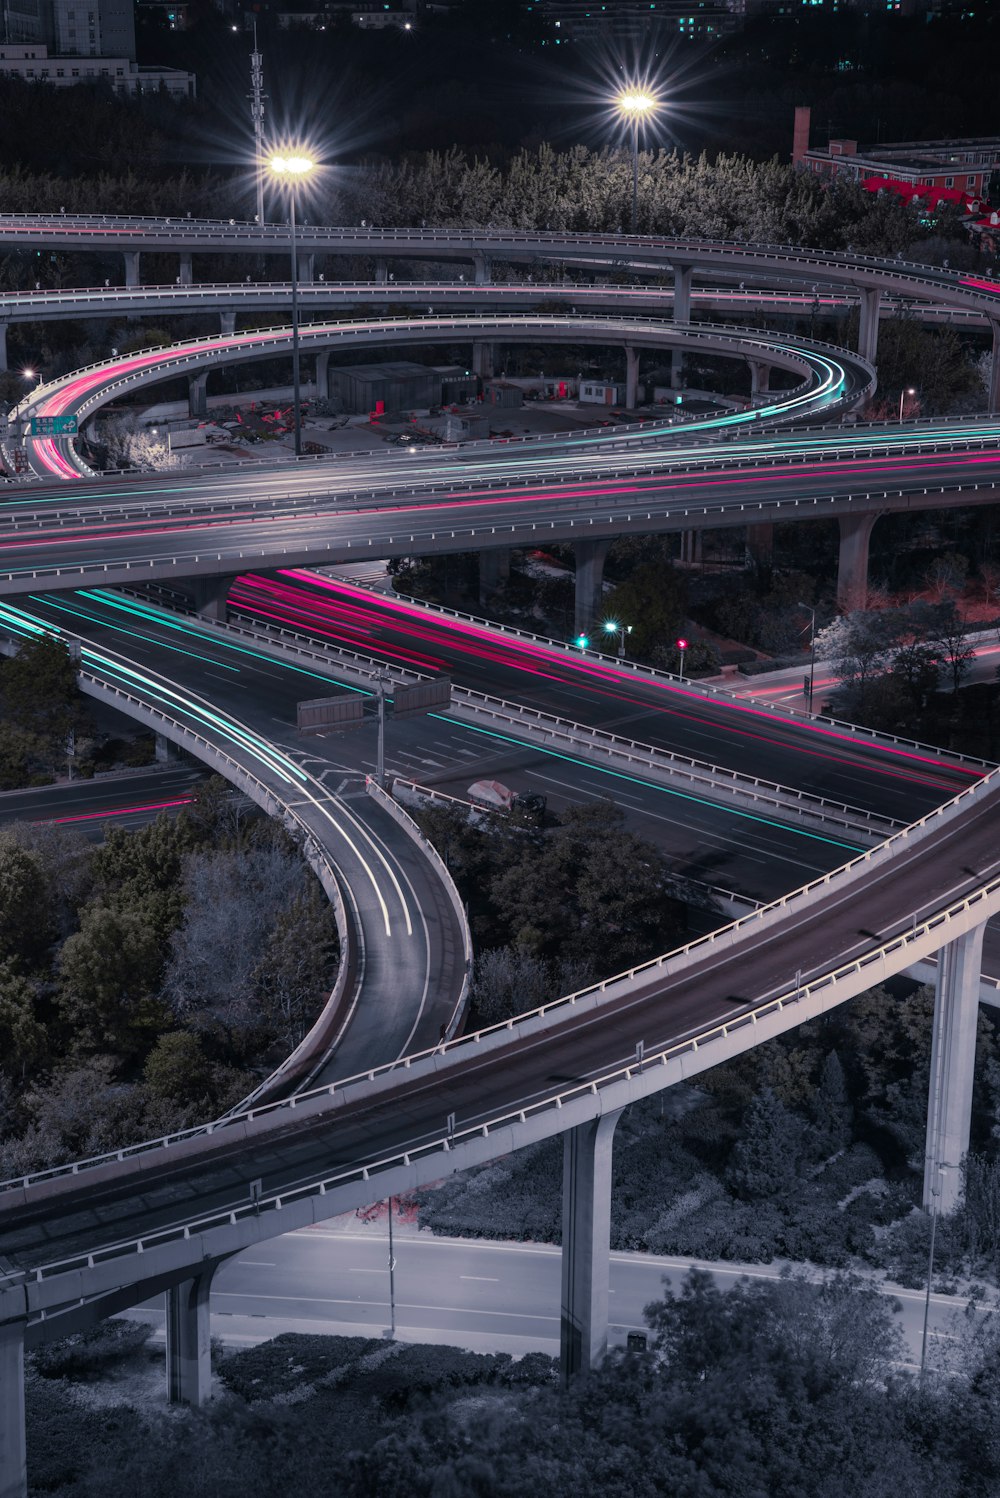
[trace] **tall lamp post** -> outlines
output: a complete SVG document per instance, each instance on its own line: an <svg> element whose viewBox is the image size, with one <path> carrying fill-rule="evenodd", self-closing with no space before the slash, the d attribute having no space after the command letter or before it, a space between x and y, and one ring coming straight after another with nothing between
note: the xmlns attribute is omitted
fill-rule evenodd
<svg viewBox="0 0 1000 1498"><path fill-rule="evenodd" d="M303 154L273 155L269 162L269 169L278 181L288 189L290 213L292 340L294 451L296 457L301 456L300 369L298 311L296 218L296 189L301 179L314 169L315 163Z"/></svg>
<svg viewBox="0 0 1000 1498"><path fill-rule="evenodd" d="M684 680L685 653L688 647L689 642L684 638L678 638L675 643L679 653L679 669L678 674L680 681Z"/></svg>
<svg viewBox="0 0 1000 1498"><path fill-rule="evenodd" d="M905 398L914 396L917 390L913 387L907 387L902 390L900 396L898 418L901 422L903 418L904 402Z"/></svg>
<svg viewBox="0 0 1000 1498"><path fill-rule="evenodd" d="M616 635L618 639L618 659L624 659L625 655L626 638L632 631L632 626L622 624L614 620L608 620L603 623L602 629L607 633Z"/></svg>
<svg viewBox="0 0 1000 1498"><path fill-rule="evenodd" d="M811 713L813 703L815 660L816 608L800 602L797 606L809 612L811 617L810 648L810 667L808 681L808 708Z"/></svg>
<svg viewBox="0 0 1000 1498"><path fill-rule="evenodd" d="M616 103L619 113L631 125L632 155L632 192L631 231L633 235L637 232L638 202L638 155L640 122L657 109L659 103L654 96L638 88L631 88L623 91L617 96Z"/></svg>

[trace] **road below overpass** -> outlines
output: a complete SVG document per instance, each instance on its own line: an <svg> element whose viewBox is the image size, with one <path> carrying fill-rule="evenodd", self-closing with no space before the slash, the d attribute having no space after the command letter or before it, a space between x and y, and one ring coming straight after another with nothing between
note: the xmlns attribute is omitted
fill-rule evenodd
<svg viewBox="0 0 1000 1498"><path fill-rule="evenodd" d="M406 1230L397 1220L393 1243L395 1262L395 1323L397 1340L459 1346L474 1351L506 1351L516 1356L535 1350L559 1357L560 1248L540 1243L441 1237ZM258 1342L286 1331L377 1337L389 1331L388 1241L384 1211L376 1224L322 1224L274 1239L228 1261L217 1273L212 1288L212 1331L232 1347ZM727 1289L743 1278L764 1282L779 1278L783 1265L740 1265L634 1252L611 1252L609 1345L624 1346L628 1332L647 1330L642 1308L665 1294L665 1279L675 1292L692 1267L707 1270L721 1288ZM897 1322L906 1339L906 1366L919 1367L925 1293L875 1280L898 1307ZM940 1351L954 1336L953 1322L965 1303L956 1297L935 1292L931 1295L929 1356L932 1368ZM162 1304L152 1303L139 1313L162 1325ZM807 1275L821 1277L811 1266L802 1268Z"/></svg>

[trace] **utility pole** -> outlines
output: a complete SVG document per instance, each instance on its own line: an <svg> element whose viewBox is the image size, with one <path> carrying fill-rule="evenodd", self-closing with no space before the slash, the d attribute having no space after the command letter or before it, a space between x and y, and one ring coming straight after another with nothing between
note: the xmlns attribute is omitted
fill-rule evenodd
<svg viewBox="0 0 1000 1498"><path fill-rule="evenodd" d="M257 222L263 226L264 220L264 103L266 96L263 92L262 54L258 51L256 18L253 22L253 51L251 55L251 80L252 84L251 105L251 118L254 132L256 167L256 180Z"/></svg>

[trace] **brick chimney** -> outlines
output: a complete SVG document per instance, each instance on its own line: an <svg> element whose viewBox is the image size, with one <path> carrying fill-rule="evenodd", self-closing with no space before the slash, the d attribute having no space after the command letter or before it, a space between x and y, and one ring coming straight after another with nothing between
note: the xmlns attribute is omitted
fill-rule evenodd
<svg viewBox="0 0 1000 1498"><path fill-rule="evenodd" d="M797 106L794 115L793 146L791 161L794 167L799 167L802 163L806 152L809 148L811 110L810 106Z"/></svg>

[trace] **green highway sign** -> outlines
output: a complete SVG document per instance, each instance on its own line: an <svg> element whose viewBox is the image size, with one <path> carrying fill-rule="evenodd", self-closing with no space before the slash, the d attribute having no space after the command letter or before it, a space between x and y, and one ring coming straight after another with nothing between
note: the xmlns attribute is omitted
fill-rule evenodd
<svg viewBox="0 0 1000 1498"><path fill-rule="evenodd" d="M78 421L76 415L57 415L53 416L40 416L30 418L30 435L34 437L61 436L72 436L78 434Z"/></svg>

